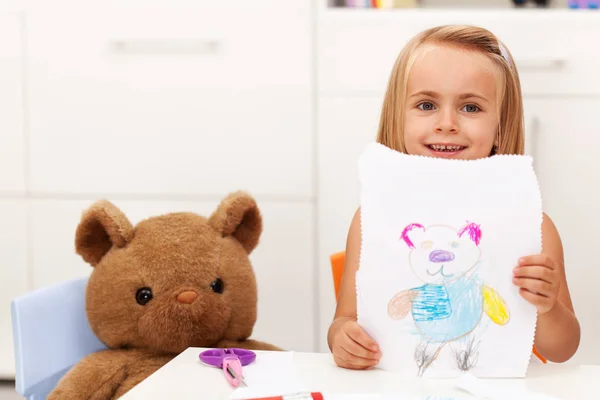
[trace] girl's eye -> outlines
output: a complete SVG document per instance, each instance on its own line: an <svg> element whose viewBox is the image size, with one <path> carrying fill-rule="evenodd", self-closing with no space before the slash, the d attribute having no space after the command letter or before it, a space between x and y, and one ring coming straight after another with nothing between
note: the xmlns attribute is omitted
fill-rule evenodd
<svg viewBox="0 0 600 400"><path fill-rule="evenodd" d="M468 104L463 107L463 110L469 113L477 112L481 110L480 109L477 105L472 104Z"/></svg>
<svg viewBox="0 0 600 400"><path fill-rule="evenodd" d="M424 103L420 103L417 107L418 108L425 111L429 111L434 109L435 108L433 104L430 102L422 102Z"/></svg>

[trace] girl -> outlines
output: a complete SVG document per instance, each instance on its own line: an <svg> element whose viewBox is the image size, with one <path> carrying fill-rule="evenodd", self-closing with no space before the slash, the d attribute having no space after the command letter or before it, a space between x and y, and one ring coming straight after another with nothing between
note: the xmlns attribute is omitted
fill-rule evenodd
<svg viewBox="0 0 600 400"><path fill-rule="evenodd" d="M506 47L488 30L470 26L441 26L424 31L411 40L398 56L391 74L383 104L377 141L395 150L409 154L460 159L476 159L499 154L524 154L523 109L518 72ZM523 257L513 271L513 283L519 287L521 296L538 309L538 319L534 345L539 353L550 361L563 362L571 358L578 348L580 339L580 327L574 312L566 281L561 240L552 220L544 213L542 225L543 247L542 253ZM328 342L337 366L354 369L365 369L376 365L381 355L376 342L357 324L355 281L361 242L359 208L352 219L347 238L345 264L335 316L328 332Z"/></svg>

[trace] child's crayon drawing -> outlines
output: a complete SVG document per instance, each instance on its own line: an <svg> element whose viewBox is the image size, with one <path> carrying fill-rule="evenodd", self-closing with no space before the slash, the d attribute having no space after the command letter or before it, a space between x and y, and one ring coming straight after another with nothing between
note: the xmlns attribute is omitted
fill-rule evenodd
<svg viewBox="0 0 600 400"><path fill-rule="evenodd" d="M417 278L422 281L423 285L399 292L388 303L388 314L392 319L399 320L405 318L410 312L420 339L414 354L420 377L435 360L443 347L452 342L457 367L462 371L466 371L474 367L477 362L479 341L472 334L485 313L490 320L499 325L506 325L509 321L509 312L505 302L495 290L487 285L479 276L479 267L482 257L480 246L482 235L481 227L474 223L467 222L465 226L458 229L442 225L434 225L426 227L417 223L408 224L400 234L401 243L410 249L408 264Z"/></svg>
<svg viewBox="0 0 600 400"><path fill-rule="evenodd" d="M382 353L377 368L397 373L404 377L455 378L468 373L479 378L525 378L531 359L537 319L537 308L523 298L513 280L513 270L522 256L541 253L543 211L541 194L531 158L526 156L505 155L477 160L447 160L416 156L395 151L375 142L362 153L359 164L360 180L360 221L361 243L359 262L356 277L357 322L378 344Z"/></svg>

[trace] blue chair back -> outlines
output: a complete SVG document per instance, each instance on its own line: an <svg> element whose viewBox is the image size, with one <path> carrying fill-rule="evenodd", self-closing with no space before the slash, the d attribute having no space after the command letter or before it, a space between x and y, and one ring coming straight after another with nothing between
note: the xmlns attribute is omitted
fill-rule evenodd
<svg viewBox="0 0 600 400"><path fill-rule="evenodd" d="M11 304L11 311L15 357L15 382L16 392L30 400L44 400L68 370L88 354L107 348L90 329L85 309L85 293L88 277L72 280L34 291L14 299Z"/></svg>

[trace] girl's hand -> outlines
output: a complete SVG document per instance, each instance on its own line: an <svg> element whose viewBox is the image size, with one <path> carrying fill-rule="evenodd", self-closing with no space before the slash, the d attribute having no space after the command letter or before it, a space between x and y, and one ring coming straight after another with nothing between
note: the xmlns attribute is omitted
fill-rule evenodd
<svg viewBox="0 0 600 400"><path fill-rule="evenodd" d="M560 282L559 269L557 264L552 258L545 254L538 254L524 257L519 260L519 266L514 269L513 283L520 288L520 293L523 298L532 304L537 308L539 314L544 314L551 310L556 304L559 291Z"/></svg>
<svg viewBox="0 0 600 400"><path fill-rule="evenodd" d="M375 366L379 361L381 354L376 343L359 325L354 319L344 319L337 328L332 339L332 353L336 364L341 367L352 369L365 369Z"/></svg>

